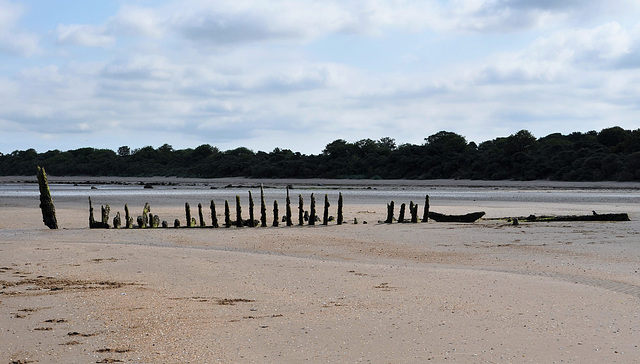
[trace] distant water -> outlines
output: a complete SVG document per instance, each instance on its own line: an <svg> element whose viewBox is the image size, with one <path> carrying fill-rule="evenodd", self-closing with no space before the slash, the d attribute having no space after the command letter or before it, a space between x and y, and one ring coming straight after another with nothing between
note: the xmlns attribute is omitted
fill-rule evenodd
<svg viewBox="0 0 640 364"><path fill-rule="evenodd" d="M344 199L352 204L386 203L392 201L399 203L412 201L422 205L427 194L433 202L444 201L533 202L558 203L577 203L640 204L640 191L633 189L566 189L524 189L477 187L456 187L418 188L386 187L366 188L360 187L354 188L330 189L319 187L290 190L292 204L297 206L299 194L303 196L306 205L310 202L310 194L314 193L319 207L324 202L324 194L328 195L332 204L337 203L338 192L342 192ZM224 199L235 203L235 196L239 195L243 201L248 201L248 191L252 192L255 203L260 203L260 188L227 188L211 189L206 186L156 186L152 189L146 189L137 185L95 185L95 190L86 185L75 186L68 184L51 184L50 189L55 202L84 202L90 197L98 204L106 203L113 204L144 200L154 204L179 205L185 202L196 203L200 202L204 204L213 199L218 204L224 203ZM0 184L0 204L6 199L38 198L39 193L37 184ZM286 194L285 188L265 188L265 197L268 202L275 200L284 201Z"/></svg>

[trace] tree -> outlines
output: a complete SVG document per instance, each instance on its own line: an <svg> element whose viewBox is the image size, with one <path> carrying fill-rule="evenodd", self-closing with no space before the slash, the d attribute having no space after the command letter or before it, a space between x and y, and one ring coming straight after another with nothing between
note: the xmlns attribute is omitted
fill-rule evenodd
<svg viewBox="0 0 640 364"><path fill-rule="evenodd" d="M117 151L118 156L122 157L131 155L131 151L129 147L127 146L122 146L118 148L118 153Z"/></svg>

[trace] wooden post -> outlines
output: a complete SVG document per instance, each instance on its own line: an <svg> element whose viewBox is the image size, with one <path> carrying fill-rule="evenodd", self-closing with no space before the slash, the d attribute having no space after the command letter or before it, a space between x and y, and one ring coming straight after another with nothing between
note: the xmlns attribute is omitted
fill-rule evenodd
<svg viewBox="0 0 640 364"><path fill-rule="evenodd" d="M143 224L139 227L146 228L148 225L148 213L151 211L149 203L145 203L142 214L142 222Z"/></svg>
<svg viewBox="0 0 640 364"><path fill-rule="evenodd" d="M393 223L394 213L394 201L392 201L388 204L387 205L387 218L385 222L386 223L391 224Z"/></svg>
<svg viewBox="0 0 640 364"><path fill-rule="evenodd" d="M249 222L248 226L251 227L255 227L254 207L254 202L253 200L251 191L249 191Z"/></svg>
<svg viewBox="0 0 640 364"><path fill-rule="evenodd" d="M186 202L185 205L186 222L186 226L189 227L193 227L192 224L192 220L190 206L188 202Z"/></svg>
<svg viewBox="0 0 640 364"><path fill-rule="evenodd" d="M113 219L113 228L115 229L119 229L121 225L121 216L119 211L118 211Z"/></svg>
<svg viewBox="0 0 640 364"><path fill-rule="evenodd" d="M58 229L58 225L56 216L55 209L51 196L50 191L48 184L47 177L44 167L37 166L37 177L39 186L40 194L40 207L42 212L43 220L44 224L51 229Z"/></svg>
<svg viewBox="0 0 640 364"><path fill-rule="evenodd" d="M218 228L219 226L217 218L215 203L212 199L210 203L211 214L212 224L213 228Z"/></svg>
<svg viewBox="0 0 640 364"><path fill-rule="evenodd" d="M323 220L323 225L328 225L328 217L330 204L328 199L328 195L326 193L325 195L324 205Z"/></svg>
<svg viewBox="0 0 640 364"><path fill-rule="evenodd" d="M298 212L299 224L300 226L304 225L304 211L303 198L301 194L299 196Z"/></svg>
<svg viewBox="0 0 640 364"><path fill-rule="evenodd" d="M94 210L92 206L91 196L90 198L89 196L89 227L92 228L95 226L96 222L94 216Z"/></svg>
<svg viewBox="0 0 640 364"><path fill-rule="evenodd" d="M425 199L425 203L423 215L422 222L428 222L429 208L430 208L429 201L429 195L426 195Z"/></svg>
<svg viewBox="0 0 640 364"><path fill-rule="evenodd" d="M274 200L273 212L274 216L273 222L273 226L276 227L279 225L279 221L278 217L279 213L277 200Z"/></svg>
<svg viewBox="0 0 640 364"><path fill-rule="evenodd" d="M290 197L289 188L287 185L286 192L286 226L293 226L292 219L291 202Z"/></svg>
<svg viewBox="0 0 640 364"><path fill-rule="evenodd" d="M199 223L200 227L205 227L206 225L204 219L202 207L202 204L200 203L199 202L198 207Z"/></svg>
<svg viewBox="0 0 640 364"><path fill-rule="evenodd" d="M241 228L243 227L243 223L241 207L240 199L239 195L236 195L236 227Z"/></svg>
<svg viewBox="0 0 640 364"><path fill-rule="evenodd" d="M101 221L103 225L104 228L109 228L109 222L110 206L107 204L105 207L101 206Z"/></svg>
<svg viewBox="0 0 640 364"><path fill-rule="evenodd" d="M315 203L315 198L313 192L311 195L311 205L310 210L309 225L315 225L316 214Z"/></svg>
<svg viewBox="0 0 640 364"><path fill-rule="evenodd" d="M158 215L154 215L153 218L152 223L151 223L153 228L158 228L160 225L160 219Z"/></svg>
<svg viewBox="0 0 640 364"><path fill-rule="evenodd" d="M400 210L400 214L398 220L400 223L404 223L405 213L406 206L404 202L403 204L402 202Z"/></svg>
<svg viewBox="0 0 640 364"><path fill-rule="evenodd" d="M337 225L342 225L344 217L343 216L343 198L341 192L339 194L338 204L337 221Z"/></svg>
<svg viewBox="0 0 640 364"><path fill-rule="evenodd" d="M262 183L260 188L261 194L261 227L267 227L266 207L265 202L264 193L264 189Z"/></svg>
<svg viewBox="0 0 640 364"><path fill-rule="evenodd" d="M417 217L418 210L418 206L417 204L413 204L413 202L410 204L412 205L411 214L411 222L413 223L417 223L418 221L418 215Z"/></svg>
<svg viewBox="0 0 640 364"><path fill-rule="evenodd" d="M229 200L225 200L225 226L226 228L230 228L231 227L230 212L228 201Z"/></svg>
<svg viewBox="0 0 640 364"><path fill-rule="evenodd" d="M132 227L132 218L130 215L129 209L127 204L126 203L124 208L125 212L125 224L127 229L133 228Z"/></svg>
<svg viewBox="0 0 640 364"><path fill-rule="evenodd" d="M179 219L175 219L174 222L174 228L179 228L181 224L180 225L180 221Z"/></svg>

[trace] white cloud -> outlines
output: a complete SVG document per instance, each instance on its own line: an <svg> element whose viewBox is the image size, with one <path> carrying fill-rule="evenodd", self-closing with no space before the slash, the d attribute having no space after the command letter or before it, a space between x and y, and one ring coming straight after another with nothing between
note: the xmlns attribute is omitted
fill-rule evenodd
<svg viewBox="0 0 640 364"><path fill-rule="evenodd" d="M4 0L0 0L0 51L8 54L22 56L31 56L41 51L40 50L37 36L29 32L22 31L16 27L18 20L22 17L24 10L21 6Z"/></svg>
<svg viewBox="0 0 640 364"><path fill-rule="evenodd" d="M58 25L57 32L58 36L57 39L60 44L70 44L91 47L105 47L113 45L116 39L112 36L104 34L105 32L104 27L98 26L74 24L68 25Z"/></svg>

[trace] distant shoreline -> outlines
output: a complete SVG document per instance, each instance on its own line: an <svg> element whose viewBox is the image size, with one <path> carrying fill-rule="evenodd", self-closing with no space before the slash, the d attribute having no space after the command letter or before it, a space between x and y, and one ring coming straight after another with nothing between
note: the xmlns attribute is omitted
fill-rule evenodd
<svg viewBox="0 0 640 364"><path fill-rule="evenodd" d="M263 184L274 187L284 187L288 185L301 186L321 186L332 187L354 186L423 188L427 187L496 188L541 189L618 189L633 190L640 189L640 182L618 182L612 181L590 182L571 182L542 180L524 181L499 180L495 181L481 180L457 180L449 179L427 180L412 180L350 179L264 179L237 177L223 178L200 178L164 177L160 176L152 177L66 176L54 176L49 175L48 179L50 184L122 184L127 185L148 184L185 186L194 185L203 185L219 187L231 186L250 186ZM38 179L34 176L0 176L0 184L19 183L36 183Z"/></svg>

